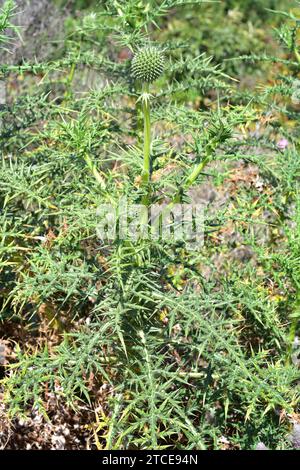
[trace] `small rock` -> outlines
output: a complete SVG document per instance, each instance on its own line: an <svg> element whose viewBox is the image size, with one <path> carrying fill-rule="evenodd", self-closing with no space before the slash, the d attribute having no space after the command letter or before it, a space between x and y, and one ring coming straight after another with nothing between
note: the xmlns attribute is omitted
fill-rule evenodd
<svg viewBox="0 0 300 470"><path fill-rule="evenodd" d="M296 423L294 423L294 427L289 437L289 439L291 443L295 449L300 449L300 424Z"/></svg>
<svg viewBox="0 0 300 470"><path fill-rule="evenodd" d="M53 435L51 438L52 446L53 444L53 449L58 450L64 450L65 448L66 440L64 436L62 435Z"/></svg>

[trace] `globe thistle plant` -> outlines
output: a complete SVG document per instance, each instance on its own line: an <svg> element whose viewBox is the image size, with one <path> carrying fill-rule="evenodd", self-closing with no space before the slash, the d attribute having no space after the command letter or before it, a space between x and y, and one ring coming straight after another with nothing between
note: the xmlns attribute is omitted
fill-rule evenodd
<svg viewBox="0 0 300 470"><path fill-rule="evenodd" d="M132 61L132 65L131 69L133 78L134 78L142 83L142 94L140 98L142 101L142 106L144 121L144 158L142 180L143 184L147 186L150 180L151 164L151 131L150 108L150 102L149 85L159 78L163 72L164 68L164 57L161 50L153 46L145 46L137 51Z"/></svg>

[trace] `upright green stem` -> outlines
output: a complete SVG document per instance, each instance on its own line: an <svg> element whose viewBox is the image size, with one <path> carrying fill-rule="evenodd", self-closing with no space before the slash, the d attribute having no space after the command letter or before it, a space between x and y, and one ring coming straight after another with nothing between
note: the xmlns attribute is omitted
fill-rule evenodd
<svg viewBox="0 0 300 470"><path fill-rule="evenodd" d="M149 83L143 83L142 96L142 108L144 120L144 148L142 180L142 185L145 193L142 199L142 204L148 209L142 214L141 224L144 228L144 230L148 230L149 216L150 194L151 163L151 128L150 111L149 88Z"/></svg>
<svg viewBox="0 0 300 470"><path fill-rule="evenodd" d="M141 102L142 101L137 101L136 106L136 129L139 143L142 143L143 122L143 106ZM141 88L139 91L140 91L143 89Z"/></svg>
<svg viewBox="0 0 300 470"><path fill-rule="evenodd" d="M143 87L143 91L144 97L142 101L143 105L144 125L144 157L143 168L142 181L144 186L148 186L150 181L151 163L151 158L150 154L151 150L151 132L150 109L150 104L148 95L149 93L149 84L144 82Z"/></svg>
<svg viewBox="0 0 300 470"><path fill-rule="evenodd" d="M209 162L211 157L211 154L209 154L203 159L201 163L196 166L192 172L187 178L184 184L185 189L189 189L193 184L196 180L205 167Z"/></svg>

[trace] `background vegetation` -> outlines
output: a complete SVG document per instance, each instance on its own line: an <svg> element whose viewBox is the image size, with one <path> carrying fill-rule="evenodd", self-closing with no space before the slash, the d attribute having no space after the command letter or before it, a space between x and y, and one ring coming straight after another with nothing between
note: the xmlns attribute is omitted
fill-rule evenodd
<svg viewBox="0 0 300 470"><path fill-rule="evenodd" d="M3 448L192 449L290 449L299 447L299 319L300 315L299 88L300 54L298 36L300 8L299 2L266 0L209 2L172 0L46 2L48 10L39 2L7 2L2 2L0 18L1 74L0 143L1 158L0 177L0 368L1 374L0 443ZM165 49L166 74L151 87L154 131L151 202L163 203L175 193L197 163L206 162L194 185L181 192L181 201L200 201L205 207L205 244L197 250L189 250L183 242L146 240L103 242L96 237L97 207L104 203L116 204L123 195L132 203L140 203L145 193L140 181L142 162L142 136L138 86L130 75L130 61L135 50L150 40Z"/></svg>

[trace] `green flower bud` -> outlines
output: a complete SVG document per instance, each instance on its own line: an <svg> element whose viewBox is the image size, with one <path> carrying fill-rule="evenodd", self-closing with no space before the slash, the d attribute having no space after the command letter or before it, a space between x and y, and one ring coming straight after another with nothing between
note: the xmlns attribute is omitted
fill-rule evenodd
<svg viewBox="0 0 300 470"><path fill-rule="evenodd" d="M160 50L152 46L148 46L141 49L136 53L132 61L132 65L131 70L134 78L143 82L151 83L155 81L163 72L164 68L164 56Z"/></svg>

